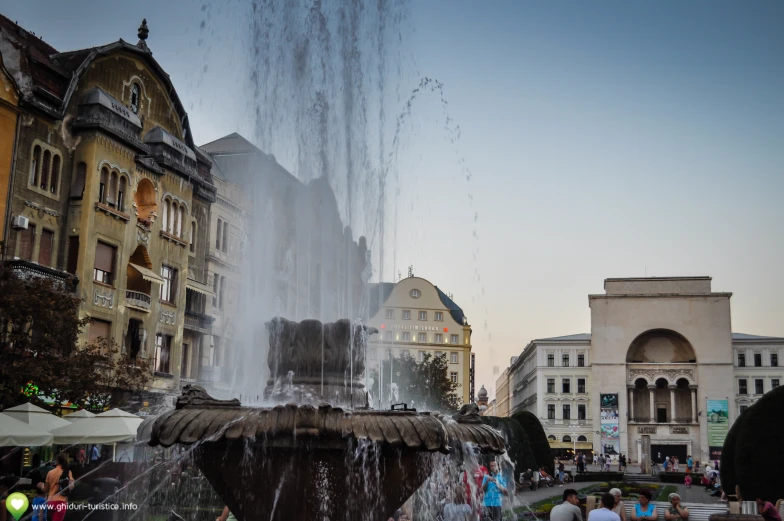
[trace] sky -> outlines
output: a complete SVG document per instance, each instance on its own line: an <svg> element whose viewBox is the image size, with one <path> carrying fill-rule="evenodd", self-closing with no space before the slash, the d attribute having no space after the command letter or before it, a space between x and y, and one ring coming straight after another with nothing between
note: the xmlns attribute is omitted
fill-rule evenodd
<svg viewBox="0 0 784 521"><path fill-rule="evenodd" d="M419 76L441 81L450 119L460 125L460 139L453 145L443 130L445 116L435 99L416 105L399 163L400 201L394 237L389 239L395 271L413 270L453 295L473 325L478 387L484 383L493 397L496 375L531 339L590 332L589 294L603 293L603 280L610 277L707 275L713 277L713 291L732 292L732 331L784 337L784 279L781 268L784 255L784 44L784 3L774 1L540 2L417 1L411 4L407 24L405 91L413 89ZM0 11L63 51L124 39L135 43L138 24L146 16L150 30L148 45L170 75L186 107L197 143L205 143L236 130L251 136L254 123L247 112L246 58L248 3L240 0L204 4L190 1L151 2L0 0ZM464 164L472 173L469 181L460 172Z"/></svg>

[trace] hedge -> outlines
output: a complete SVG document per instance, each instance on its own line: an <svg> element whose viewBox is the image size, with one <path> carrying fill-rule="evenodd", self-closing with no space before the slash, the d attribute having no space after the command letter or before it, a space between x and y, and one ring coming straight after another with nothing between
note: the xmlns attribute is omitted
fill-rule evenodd
<svg viewBox="0 0 784 521"><path fill-rule="evenodd" d="M722 486L727 494L735 494L737 482L734 462L735 458L735 450L738 433L745 419L745 415L740 415L736 420L730 429L726 437L722 450L720 465L720 474Z"/></svg>
<svg viewBox="0 0 784 521"><path fill-rule="evenodd" d="M683 484L685 480L687 473L681 472L662 472L658 474L659 481L665 483L672 483ZM693 482L693 485L698 485L700 480L703 476L703 473L691 473L692 478ZM723 475L722 478L723 481Z"/></svg>
<svg viewBox="0 0 784 521"><path fill-rule="evenodd" d="M490 416L483 416L482 421L501 432L507 444L507 453L510 459L514 464L514 477L516 481L520 475L528 469L534 469L537 464L527 434L521 425L515 420L511 418L505 418Z"/></svg>
<svg viewBox="0 0 784 521"><path fill-rule="evenodd" d="M598 481L602 482L623 481L624 476L624 472L588 472L575 475L574 478L575 482L585 482Z"/></svg>
<svg viewBox="0 0 784 521"><path fill-rule="evenodd" d="M544 467L550 475L554 475L554 460L552 452L544 430L539 420L533 413L527 411L524 411L513 414L512 418L520 423L527 434L538 467Z"/></svg>

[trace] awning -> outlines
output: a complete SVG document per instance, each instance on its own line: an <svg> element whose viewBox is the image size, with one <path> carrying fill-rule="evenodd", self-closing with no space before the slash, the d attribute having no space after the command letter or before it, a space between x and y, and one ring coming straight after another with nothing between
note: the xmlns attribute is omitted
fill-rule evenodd
<svg viewBox="0 0 784 521"><path fill-rule="evenodd" d="M196 292L210 297L214 294L212 290L206 285L190 279L187 279L186 284L186 289L190 289Z"/></svg>
<svg viewBox="0 0 784 521"><path fill-rule="evenodd" d="M139 272L142 276L143 279L151 282L156 284L163 285L164 279L151 270L145 267L140 266L129 262L129 265Z"/></svg>
<svg viewBox="0 0 784 521"><path fill-rule="evenodd" d="M591 442L585 442L581 441L575 442L551 441L549 443L551 449L572 449L574 448L584 450L593 448Z"/></svg>

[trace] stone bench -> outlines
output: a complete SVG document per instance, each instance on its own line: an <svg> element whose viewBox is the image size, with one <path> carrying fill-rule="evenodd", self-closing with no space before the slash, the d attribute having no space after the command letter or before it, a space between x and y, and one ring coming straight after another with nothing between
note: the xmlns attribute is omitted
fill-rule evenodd
<svg viewBox="0 0 784 521"><path fill-rule="evenodd" d="M688 521L709 521L710 516L714 514L729 514L729 509L726 503L708 504L682 502L682 505L689 510L689 516ZM653 504L657 507L658 521L665 521L664 512L670 506L669 502L654 501ZM593 496L586 497L586 513L600 506L600 502ZM627 520L631 521L631 513L636 503L634 502L624 501L627 518Z"/></svg>

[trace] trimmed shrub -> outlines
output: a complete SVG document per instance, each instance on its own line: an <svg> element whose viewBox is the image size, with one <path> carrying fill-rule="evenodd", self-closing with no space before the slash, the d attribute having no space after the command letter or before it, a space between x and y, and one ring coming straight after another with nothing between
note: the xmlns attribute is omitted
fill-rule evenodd
<svg viewBox="0 0 784 521"><path fill-rule="evenodd" d="M549 474L554 475L554 460L552 452L544 430L539 420L533 413L526 411L516 413L511 417L521 424L528 437L532 451L537 463L537 467L544 467Z"/></svg>
<svg viewBox="0 0 784 521"><path fill-rule="evenodd" d="M519 479L520 474L524 472L528 469L536 468L537 462L532 451L528 437L524 429L518 422L511 418L505 418L490 416L482 416L482 422L496 429L502 433L507 445L507 453L510 459L514 464L514 476L515 480Z"/></svg>
<svg viewBox="0 0 784 521"><path fill-rule="evenodd" d="M735 470L735 449L737 441L738 432L745 419L745 414L741 414L736 420L728 432L722 450L720 465L720 474L722 486L727 494L735 494L736 486L737 482Z"/></svg>
<svg viewBox="0 0 784 521"><path fill-rule="evenodd" d="M723 462L720 470L723 483L725 472L729 472L730 477L740 486L740 493L744 500L752 500L758 498L775 503L784 488L784 473L780 472L784 465L784 391L784 387L779 387L767 393L741 415L734 446L734 457L732 461L727 461L729 468L725 468Z"/></svg>
<svg viewBox="0 0 784 521"><path fill-rule="evenodd" d="M607 481L622 481L625 473L619 472L587 472L589 473L578 474L574 476L575 482Z"/></svg>
<svg viewBox="0 0 784 521"><path fill-rule="evenodd" d="M662 472L658 474L659 482L666 483L672 483L683 484L685 480L686 473L682 472ZM691 473L692 479L694 485L698 484L702 477L703 477L703 473ZM723 481L723 475L722 477L722 483Z"/></svg>

